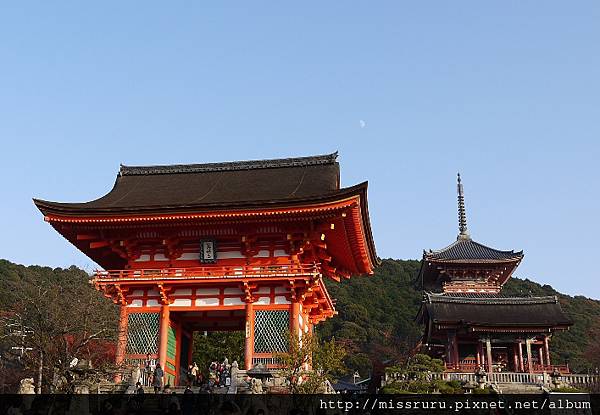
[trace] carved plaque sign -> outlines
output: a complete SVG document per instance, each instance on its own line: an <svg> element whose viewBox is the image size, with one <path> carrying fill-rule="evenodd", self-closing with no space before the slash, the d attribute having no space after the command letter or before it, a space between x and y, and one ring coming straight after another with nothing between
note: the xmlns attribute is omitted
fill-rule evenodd
<svg viewBox="0 0 600 415"><path fill-rule="evenodd" d="M200 241L200 263L215 263L217 259L217 247L216 240L212 239L206 239Z"/></svg>

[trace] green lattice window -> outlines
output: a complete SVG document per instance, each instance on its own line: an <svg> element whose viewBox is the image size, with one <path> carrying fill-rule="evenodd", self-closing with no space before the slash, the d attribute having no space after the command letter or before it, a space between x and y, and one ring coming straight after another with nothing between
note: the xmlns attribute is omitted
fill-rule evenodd
<svg viewBox="0 0 600 415"><path fill-rule="evenodd" d="M254 353L261 353L284 352L288 350L288 337L290 322L290 314L288 310L258 310L255 312L254 327Z"/></svg>
<svg viewBox="0 0 600 415"><path fill-rule="evenodd" d="M176 360L177 346L177 341L176 336L177 338L176 329L173 327L169 327L168 331L167 342L167 357L168 359L172 359L174 361ZM174 366L173 369L174 371Z"/></svg>
<svg viewBox="0 0 600 415"><path fill-rule="evenodd" d="M148 353L153 354L158 354L159 324L159 313L129 313L128 318L127 354L139 354L144 355Z"/></svg>

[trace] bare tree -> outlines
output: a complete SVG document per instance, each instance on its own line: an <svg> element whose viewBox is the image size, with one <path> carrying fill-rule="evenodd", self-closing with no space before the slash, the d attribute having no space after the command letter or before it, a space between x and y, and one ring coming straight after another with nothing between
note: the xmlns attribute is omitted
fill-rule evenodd
<svg viewBox="0 0 600 415"><path fill-rule="evenodd" d="M116 335L116 307L86 283L73 284L42 280L35 283L24 281L14 288L14 304L11 313L14 318L19 320L28 330L25 347L22 337L14 336L11 340L15 345L11 348L21 353L22 362L36 382L36 392L67 392L72 391L74 381L88 378L99 379L114 369L111 363ZM27 349L24 354L23 347Z"/></svg>

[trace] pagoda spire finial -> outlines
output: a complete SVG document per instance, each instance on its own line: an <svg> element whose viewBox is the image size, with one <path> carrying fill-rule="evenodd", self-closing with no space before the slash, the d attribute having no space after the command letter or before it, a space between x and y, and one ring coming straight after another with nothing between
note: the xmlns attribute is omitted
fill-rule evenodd
<svg viewBox="0 0 600 415"><path fill-rule="evenodd" d="M461 239L470 239L470 237L467 226L466 209L465 211L464 194L463 185L462 185L460 173L457 173L457 182L458 204L459 233L458 238Z"/></svg>

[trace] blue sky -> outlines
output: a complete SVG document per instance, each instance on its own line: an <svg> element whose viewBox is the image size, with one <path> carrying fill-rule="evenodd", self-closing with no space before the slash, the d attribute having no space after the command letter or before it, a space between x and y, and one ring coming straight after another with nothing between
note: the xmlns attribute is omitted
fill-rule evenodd
<svg viewBox="0 0 600 415"><path fill-rule="evenodd" d="M21 263L94 268L88 260L47 225L31 202L32 197L62 201L87 201L106 193L113 185L119 164L170 164L297 156L340 151L343 186L369 179L369 202L375 240L380 257L420 258L423 248L440 248L452 242L457 234L455 175L459 169L463 175L470 232L476 240L500 249L525 249L525 259L515 275L551 285L564 292L600 298L600 277L597 263L600 202L600 3L591 1L331 2L137 2L103 2L85 5L79 2L4 2L0 7L0 122L2 195L0 207L0 257Z"/></svg>

